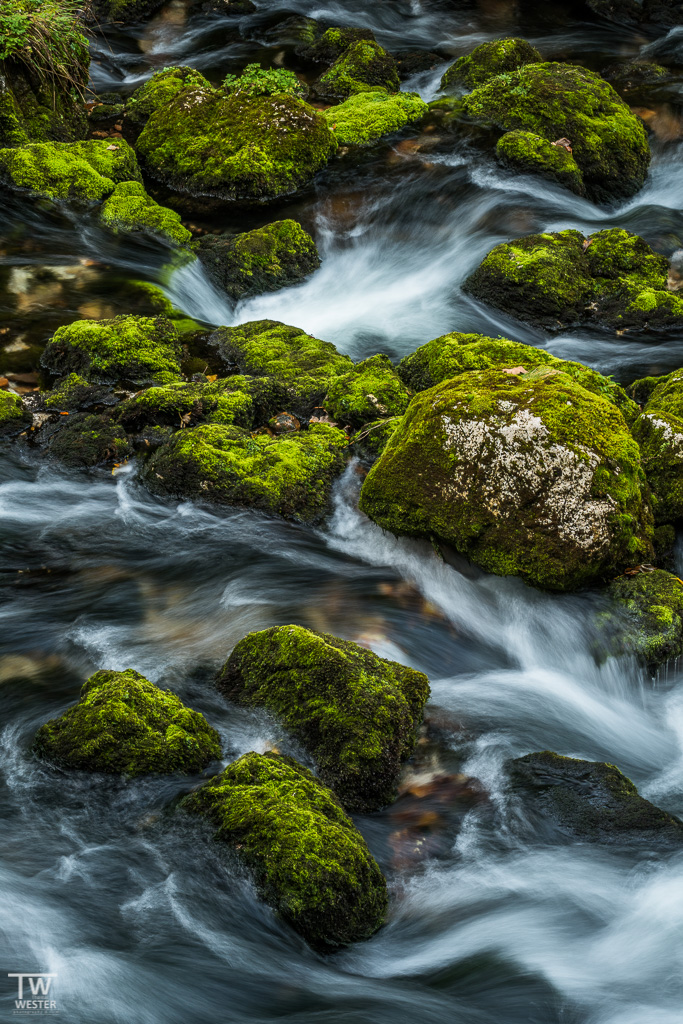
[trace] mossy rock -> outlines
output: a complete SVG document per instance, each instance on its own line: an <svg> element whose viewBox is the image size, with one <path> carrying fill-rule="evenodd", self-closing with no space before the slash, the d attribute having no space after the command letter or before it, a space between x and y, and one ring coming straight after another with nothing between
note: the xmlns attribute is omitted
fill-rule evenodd
<svg viewBox="0 0 683 1024"><path fill-rule="evenodd" d="M332 100L343 100L357 93L375 91L380 87L391 93L399 92L400 82L395 59L375 41L367 40L359 40L346 48L327 71L323 73L315 84L316 91L321 97Z"/></svg>
<svg viewBox="0 0 683 1024"><path fill-rule="evenodd" d="M391 361L386 355L378 354L358 363L350 373L335 378L331 381L325 401L325 406L334 419L353 428L358 428L369 421L384 417L400 416L407 409L411 395L397 375Z"/></svg>
<svg viewBox="0 0 683 1024"><path fill-rule="evenodd" d="M620 412L607 400L589 392L569 376L548 366L519 377L496 370L468 372L417 395L381 456L370 471L362 487L359 507L377 523L394 533L434 539L449 544L480 567L500 575L516 575L541 588L562 591L589 585L626 565L652 559L652 518L638 449Z"/></svg>
<svg viewBox="0 0 683 1024"><path fill-rule="evenodd" d="M221 756L219 734L208 725L203 715L187 707L170 691L160 689L133 669L120 672L98 671L83 684L78 703L39 729L34 742L34 750L40 756L62 767L86 771L122 774L134 776L150 773L196 773Z"/></svg>
<svg viewBox="0 0 683 1024"><path fill-rule="evenodd" d="M368 811L384 806L393 800L402 762L410 755L429 691L428 678L421 672L382 658L355 643L327 634L314 632L297 625L286 625L248 634L237 645L217 677L217 686L228 699L245 705L263 707L278 717L315 757L321 779L330 786L348 809Z"/></svg>
<svg viewBox="0 0 683 1024"><path fill-rule="evenodd" d="M65 411L72 412L100 404L114 404L117 399L113 399L111 388L107 385L92 384L77 374L71 373L58 381L49 392L41 393L41 397L44 407L48 411Z"/></svg>
<svg viewBox="0 0 683 1024"><path fill-rule="evenodd" d="M428 107L416 93L398 93L390 96L385 90L356 93L340 104L324 111L324 116L341 145L365 145L381 137L398 131L424 117L428 112Z"/></svg>
<svg viewBox="0 0 683 1024"><path fill-rule="evenodd" d="M586 195L583 176L572 154L562 145L557 145L532 132L516 130L503 134L496 145L496 157L503 166L521 173L537 174L581 196Z"/></svg>
<svg viewBox="0 0 683 1024"><path fill-rule="evenodd" d="M180 214L155 202L147 193L141 183L134 181L127 181L117 184L112 194L103 205L100 211L100 218L105 225L116 232L141 233L160 237L169 243L175 245L185 245L192 240L192 233L182 226Z"/></svg>
<svg viewBox="0 0 683 1024"><path fill-rule="evenodd" d="M402 360L397 367L397 374L408 388L417 393L465 372L494 368L529 372L540 366L548 366L567 374L588 391L607 399L619 409L627 422L632 423L639 414L638 406L621 386L596 371L577 362L559 359L543 349L499 337L492 338L476 334L454 332L427 342Z"/></svg>
<svg viewBox="0 0 683 1024"><path fill-rule="evenodd" d="M349 47L360 41L375 41L374 33L369 29L345 26L329 27L318 39L311 25L308 31L313 33L313 38L305 41L296 47L296 54L308 60L329 65L333 64Z"/></svg>
<svg viewBox="0 0 683 1024"><path fill-rule="evenodd" d="M372 465L381 454L401 422L401 416L373 421L365 424L351 436L349 444L351 453L367 465Z"/></svg>
<svg viewBox="0 0 683 1024"><path fill-rule="evenodd" d="M315 407L321 404L333 380L354 371L352 361L338 352L333 344L312 337L300 329L274 321L265 320L251 322L232 328L220 328L211 335L210 342L227 365L241 373L256 376L270 376L287 387L288 395L287 408L299 415L309 415Z"/></svg>
<svg viewBox="0 0 683 1024"><path fill-rule="evenodd" d="M92 382L125 379L141 382L151 382L157 374L168 373L180 376L179 358L180 347L176 330L172 323L164 317L120 316L110 320L81 320L59 328L44 350L41 365L50 372L62 375L74 372Z"/></svg>
<svg viewBox="0 0 683 1024"><path fill-rule="evenodd" d="M31 415L24 410L20 396L12 392L0 389L0 436L21 431L31 422Z"/></svg>
<svg viewBox="0 0 683 1024"><path fill-rule="evenodd" d="M632 196L643 186L649 166L650 152L646 132L642 122L629 108L609 84L597 74L577 66L557 63L536 63L492 77L464 98L461 109L463 115L477 124L503 132L522 131L541 137L551 143L562 138L568 139L572 147L572 157L581 174L586 195L597 202L611 202Z"/></svg>
<svg viewBox="0 0 683 1024"><path fill-rule="evenodd" d="M271 199L293 192L310 181L336 151L337 142L324 117L303 101L289 95L251 96L241 92L229 93L201 86L188 86L152 113L137 141L136 152L150 175L184 194L228 200L254 200Z"/></svg>
<svg viewBox="0 0 683 1024"><path fill-rule="evenodd" d="M172 66L156 72L126 100L125 113L126 126L136 133L142 130L152 114L164 107L181 92L186 88L191 87L210 90L211 86L207 79L194 69L187 66Z"/></svg>
<svg viewBox="0 0 683 1024"><path fill-rule="evenodd" d="M126 25L145 19L160 8L165 0L95 0L94 9L98 18Z"/></svg>
<svg viewBox="0 0 683 1024"><path fill-rule="evenodd" d="M633 783L614 765L565 757L550 751L541 751L512 760L508 766L513 788L527 795L531 807L557 823L570 833L587 841L606 842L640 841L649 843L683 845L683 822L641 797Z"/></svg>
<svg viewBox="0 0 683 1024"><path fill-rule="evenodd" d="M470 54L462 56L443 74L440 87L445 90L458 86L471 90L483 84L490 78L499 74L514 71L526 64L539 63L543 60L540 52L525 40L520 38L505 38L484 43L475 48Z"/></svg>
<svg viewBox="0 0 683 1024"><path fill-rule="evenodd" d="M239 427L208 423L178 432L150 458L144 469L144 478L150 489L160 493L237 506L244 506L298 521L316 521L326 512L332 482L342 471L345 459L346 437L340 430L320 424L296 433L273 437L265 433L252 435Z"/></svg>
<svg viewBox="0 0 683 1024"><path fill-rule="evenodd" d="M593 325L622 331L639 329L664 330L683 324L683 296L667 291L668 260L653 251L643 239L622 229L606 229L586 238L580 232L572 230L527 236L498 246L491 250L463 286L468 293L516 318L551 331L558 331L580 325Z"/></svg>
<svg viewBox="0 0 683 1024"><path fill-rule="evenodd" d="M133 149L121 138L114 143L108 140L91 140L70 143L50 142L31 144L18 149L0 149L0 181L19 189L26 189L51 199L100 200L111 194L117 182L142 180Z"/></svg>
<svg viewBox="0 0 683 1024"><path fill-rule="evenodd" d="M601 617L601 625L605 634L610 633L608 644L614 654L632 653L653 672L667 662L683 655L683 582L676 576L664 570L658 569L620 576L609 585L608 593L614 604L617 616L607 613Z"/></svg>
<svg viewBox="0 0 683 1024"><path fill-rule="evenodd" d="M67 466L74 468L89 468L108 462L122 462L132 454L132 449L125 431L106 414L77 414L70 414L69 418L49 440L49 451L52 456Z"/></svg>
<svg viewBox="0 0 683 1024"><path fill-rule="evenodd" d="M653 495L653 508L657 522L680 522L683 518L683 367L661 378L650 379L654 385L649 391L643 410L633 426L633 435L640 446L643 466ZM632 390L636 395L644 391L643 382L632 384Z"/></svg>
<svg viewBox="0 0 683 1024"><path fill-rule="evenodd" d="M230 844L250 869L262 898L316 949L329 950L369 938L383 924L388 904L386 881L357 829L342 809L334 793L316 780L312 773L292 759L268 752L264 755L250 751L185 799L181 805L184 810L205 816L216 830L215 839Z"/></svg>
<svg viewBox="0 0 683 1024"><path fill-rule="evenodd" d="M199 241L198 256L209 277L235 301L251 296L299 284L319 268L321 262L314 240L295 220L286 219L237 235L206 235Z"/></svg>

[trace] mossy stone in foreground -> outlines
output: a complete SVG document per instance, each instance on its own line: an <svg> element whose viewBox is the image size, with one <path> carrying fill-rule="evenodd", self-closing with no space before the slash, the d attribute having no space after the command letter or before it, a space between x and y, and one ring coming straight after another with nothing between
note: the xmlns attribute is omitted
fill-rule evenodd
<svg viewBox="0 0 683 1024"><path fill-rule="evenodd" d="M363 484L359 507L382 527L395 533L442 540L486 570L502 575L518 575L538 587L561 591L586 586L623 566L652 559L652 518L639 451L620 412L608 401L589 392L566 374L546 366L519 378L497 370L464 373L414 397L401 423Z"/></svg>
<svg viewBox="0 0 683 1024"><path fill-rule="evenodd" d="M346 438L342 431L319 423L305 431L274 437L264 434L252 435L237 426L208 423L195 427L181 430L153 455L144 470L144 479L152 490L180 497L190 497L225 504L249 507L296 520L309 521L319 518L326 509L333 480L342 471L345 459Z"/></svg>
<svg viewBox="0 0 683 1024"><path fill-rule="evenodd" d="M542 57L539 51L525 40L520 38L505 38L484 43L475 48L470 54L461 57L447 69L441 80L441 89L448 89L454 86L462 86L469 90L483 84L488 79L501 73L514 71L526 64L542 62Z"/></svg>
<svg viewBox="0 0 683 1024"><path fill-rule="evenodd" d="M374 810L392 801L402 762L411 753L429 691L428 679L423 673L380 657L357 644L331 635L314 632L294 624L248 634L237 644L216 680L219 688L229 700L270 710L300 739L315 758L322 779L333 788L345 806L352 810Z"/></svg>
<svg viewBox="0 0 683 1024"><path fill-rule="evenodd" d="M678 369L663 377L634 382L630 390L639 397L639 392L648 391L643 410L633 426L633 434L640 447L643 465L653 496L653 510L657 522L680 522L683 518L683 369Z"/></svg>
<svg viewBox="0 0 683 1024"><path fill-rule="evenodd" d="M230 844L251 870L262 897L314 947L325 951L369 938L384 923L388 902L386 883L363 838L339 804L336 796L295 760L270 753L262 755L251 751L182 801L183 810L205 816L216 830L215 839Z"/></svg>
<svg viewBox="0 0 683 1024"><path fill-rule="evenodd" d="M515 759L508 765L513 786L528 793L534 807L580 838L599 842L637 840L659 844L683 845L683 822L640 796L634 784L614 765L565 757L550 751L541 751Z"/></svg>
<svg viewBox="0 0 683 1024"><path fill-rule="evenodd" d="M113 143L109 140L91 140L69 143L49 142L32 144L21 148L0 150L0 179L17 188L28 189L40 195L53 199L100 200L112 193L117 182L133 180L141 181L140 171L133 150L122 138Z"/></svg>
<svg viewBox="0 0 683 1024"><path fill-rule="evenodd" d="M64 767L95 772L121 773L133 776L149 773L198 772L221 756L219 734L208 725L203 715L187 707L170 691L160 689L133 669L120 672L98 671L83 684L78 703L40 728L35 738L34 749L38 755Z"/></svg>
<svg viewBox="0 0 683 1024"><path fill-rule="evenodd" d="M179 358L180 348L177 332L172 323L163 317L120 316L110 320L81 320L59 328L44 350L41 365L48 371L62 375L72 372L79 374L90 381L126 379L150 382L157 374L168 373L180 376Z"/></svg>
<svg viewBox="0 0 683 1024"><path fill-rule="evenodd" d="M356 364L352 372L332 379L324 405L335 420L355 428L375 419L400 415L407 409L411 395L397 375L391 361L386 355L378 354Z"/></svg>
<svg viewBox="0 0 683 1024"><path fill-rule="evenodd" d="M373 91L380 87L390 92L398 92L400 88L400 81L395 60L380 44L371 40L359 40L348 47L319 79L315 86L316 90L321 96L331 99L345 99L356 93Z"/></svg>
<svg viewBox="0 0 683 1024"><path fill-rule="evenodd" d="M341 145L363 145L381 137L397 131L425 116L428 111L428 107L417 93L398 93L391 95L384 90L358 93L349 97L346 101L325 111L324 115Z"/></svg>
<svg viewBox="0 0 683 1024"><path fill-rule="evenodd" d="M496 147L496 156L499 162L510 169L523 173L533 173L551 180L581 196L585 195L583 176L572 154L562 145L556 145L544 138L531 132L517 130L505 133L499 140Z"/></svg>
<svg viewBox="0 0 683 1024"><path fill-rule="evenodd" d="M615 627L610 646L615 654L634 653L652 671L669 660L677 658L683 653L683 582L675 575L660 569L652 571L620 576L611 583L608 592L610 596L624 615L614 622L609 614L603 618L603 629Z"/></svg>
<svg viewBox="0 0 683 1024"><path fill-rule="evenodd" d="M104 224L117 232L143 233L159 236L173 244L184 245L192 239L192 233L182 226L180 214L155 202L147 193L141 183L134 181L127 181L117 184L112 194L103 205L100 211L100 218Z"/></svg>

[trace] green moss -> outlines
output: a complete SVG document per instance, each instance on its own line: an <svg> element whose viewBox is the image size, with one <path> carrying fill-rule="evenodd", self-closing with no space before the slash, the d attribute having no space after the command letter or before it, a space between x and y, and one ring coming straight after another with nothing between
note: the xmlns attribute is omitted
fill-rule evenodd
<svg viewBox="0 0 683 1024"><path fill-rule="evenodd" d="M252 752L245 755L184 800L182 806L187 811L205 815L217 830L215 838L232 846L251 869L262 897L315 948L330 949L368 938L383 924L388 902L385 880L362 838L332 792L320 784L309 771L289 758Z"/></svg>
<svg viewBox="0 0 683 1024"><path fill-rule="evenodd" d="M470 54L461 57L447 69L441 80L441 89L448 89L458 85L470 90L483 84L490 78L505 72L512 72L526 64L540 63L542 59L540 52L525 40L520 38L505 38L484 43L475 48Z"/></svg>
<svg viewBox="0 0 683 1024"><path fill-rule="evenodd" d="M652 558L652 521L638 450L619 411L609 401L590 393L566 374L544 367L518 378L493 369L466 373L415 396L394 435L363 483L359 507L381 526L394 532L445 541L485 570L502 575L517 575L545 589L568 590L587 585L624 565Z"/></svg>
<svg viewBox="0 0 683 1024"><path fill-rule="evenodd" d="M11 432L23 426L30 421L31 417L28 413L24 412L20 396L11 392L0 389L0 434Z"/></svg>
<svg viewBox="0 0 683 1024"><path fill-rule="evenodd" d="M390 359L385 355L378 354L357 364L351 373L334 378L330 383L325 406L335 420L356 428L369 421L382 417L392 417L402 414L407 409L411 395L398 377Z"/></svg>
<svg viewBox="0 0 683 1024"><path fill-rule="evenodd" d="M601 623L610 650L615 654L631 653L646 664L651 673L668 661L679 657L683 652L683 583L677 576L662 570L617 577L610 585L608 593L614 604L615 614L603 615Z"/></svg>
<svg viewBox="0 0 683 1024"><path fill-rule="evenodd" d="M680 522L683 518L683 368L662 377L637 382L631 387L642 398L647 390L646 403L633 428L633 435L640 446L643 464L653 496L653 506L656 522Z"/></svg>
<svg viewBox="0 0 683 1024"><path fill-rule="evenodd" d="M177 332L171 323L163 317L150 318L131 316L120 316L110 320L81 320L59 328L44 350L41 364L48 371L62 375L72 372L80 374L90 381L126 379L150 382L156 373L167 372L179 375L179 346Z"/></svg>
<svg viewBox="0 0 683 1024"><path fill-rule="evenodd" d="M117 184L112 194L103 205L100 211L100 217L104 224L116 231L143 233L160 236L169 242L179 245L187 244L192 238L191 232L182 226L180 214L155 202L146 192L142 184L135 181L127 181Z"/></svg>
<svg viewBox="0 0 683 1024"><path fill-rule="evenodd" d="M327 508L332 481L343 470L346 440L342 432L326 425L316 425L305 431L274 437L264 434L252 435L238 427L212 423L178 431L171 440L154 454L145 468L144 477L151 489L179 497L191 497L219 503L250 507L287 518L308 521L318 519Z"/></svg>
<svg viewBox="0 0 683 1024"><path fill-rule="evenodd" d="M410 755L429 690L427 676L410 668L381 658L365 648L331 635L314 632L292 624L249 634L238 643L217 678L218 688L231 700L251 706L263 707L279 717L316 758L321 778L334 789L346 807L356 810L374 810L392 801L402 761Z"/></svg>
<svg viewBox="0 0 683 1024"><path fill-rule="evenodd" d="M50 411L56 410L63 411L74 411L88 404L93 404L108 393L109 389L105 386L92 385L86 380L74 372L59 381L50 392L45 393L42 397L46 409Z"/></svg>
<svg viewBox="0 0 683 1024"><path fill-rule="evenodd" d="M239 93L249 96L269 96L279 94L285 94L299 98L305 97L307 89L298 78L296 74L283 68L263 68L258 64L253 63L248 65L240 75L227 74L223 82L223 89L229 93Z"/></svg>
<svg viewBox="0 0 683 1024"><path fill-rule="evenodd" d="M391 96L384 90L355 93L344 102L325 111L324 116L341 145L363 145L383 136L397 131L425 116L429 109L416 93L399 93Z"/></svg>
<svg viewBox="0 0 683 1024"><path fill-rule="evenodd" d="M75 468L89 468L108 462L122 462L132 454L132 449L124 430L113 422L110 415L71 414L68 421L63 422L59 430L49 439L49 451L52 456L67 466Z"/></svg>
<svg viewBox="0 0 683 1024"><path fill-rule="evenodd" d="M230 94L204 87L188 87L179 92L171 102L153 112L138 140L137 152L151 175L179 191L200 196L212 196L225 199L265 199L287 194L310 181L336 151L337 143L323 116L303 101L283 94L251 97L240 93Z"/></svg>
<svg viewBox="0 0 683 1024"><path fill-rule="evenodd" d="M147 122L152 114L163 108L181 92L186 88L191 87L210 90L212 86L198 71L186 66L171 66L157 72L133 93L126 103L125 115L126 123L134 130L140 131Z"/></svg>
<svg viewBox="0 0 683 1024"><path fill-rule="evenodd" d="M324 74L320 76L315 88L320 95L332 99L345 99L357 93L376 91L378 86L390 92L398 92L400 88L400 81L396 64L394 58L376 42L371 40L360 40L347 47Z"/></svg>
<svg viewBox="0 0 683 1024"><path fill-rule="evenodd" d="M543 138L530 132L517 130L505 133L498 141L495 155L504 166L522 173L534 173L546 178L580 195L585 195L583 176L571 153L563 146L554 144Z"/></svg>
<svg viewBox="0 0 683 1024"><path fill-rule="evenodd" d="M200 240L198 255L210 278L236 301L249 296L277 290L300 283L321 265L315 241L295 220L286 219L235 236L223 235L206 235Z"/></svg>
<svg viewBox="0 0 683 1024"><path fill-rule="evenodd" d="M576 66L556 63L527 64L518 70L494 76L465 97L462 110L474 122L506 132L517 130L531 133L552 142L562 137L569 139L573 150L572 156L581 172L587 196L599 202L608 202L633 195L642 187L648 170L650 154L646 131L641 121L598 74Z"/></svg>
<svg viewBox="0 0 683 1024"><path fill-rule="evenodd" d="M328 28L318 39L312 38L307 43L296 48L297 55L302 56L309 60L330 65L335 61L351 46L357 42L363 40L374 41L375 37L372 30L354 27L343 26Z"/></svg>
<svg viewBox="0 0 683 1024"><path fill-rule="evenodd" d="M17 188L27 189L52 199L99 200L112 193L117 182L141 179L134 152L122 138L113 143L108 140L93 140L69 143L49 142L32 144L19 149L0 149L0 179Z"/></svg>

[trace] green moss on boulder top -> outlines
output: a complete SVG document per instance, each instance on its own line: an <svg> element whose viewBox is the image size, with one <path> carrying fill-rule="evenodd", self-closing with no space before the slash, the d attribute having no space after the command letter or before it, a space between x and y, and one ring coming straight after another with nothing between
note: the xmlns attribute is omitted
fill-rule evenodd
<svg viewBox="0 0 683 1024"><path fill-rule="evenodd" d="M185 799L181 806L189 812L205 815L216 830L215 839L231 844L250 868L262 897L316 949L331 949L369 938L384 922L388 901L385 879L358 831L340 806L334 794L315 779L312 773L290 758L253 752L246 754Z"/></svg>
<svg viewBox="0 0 683 1024"><path fill-rule="evenodd" d="M668 661L679 657L683 652L683 582L676 576L662 569L619 576L610 585L608 593L616 606L616 611L623 613L616 618L608 614L603 617L602 626L612 634L608 645L615 654L634 653L652 672Z"/></svg>
<svg viewBox="0 0 683 1024"><path fill-rule="evenodd" d="M683 367L661 378L652 379L642 413L633 425L633 434L641 449L643 467L653 494L653 508L657 522L680 522L683 518ZM644 383L639 381L632 385L631 391L637 395L645 390Z"/></svg>
<svg viewBox="0 0 683 1024"><path fill-rule="evenodd" d="M638 449L620 412L607 400L589 392L569 376L549 367L543 367L519 378L494 369L465 373L417 395L362 487L359 507L381 526L395 533L435 539L450 544L480 567L501 575L518 575L534 585L550 590L569 590L592 583L622 566L652 558L652 518Z"/></svg>
<svg viewBox="0 0 683 1024"><path fill-rule="evenodd" d="M142 179L133 150L122 138L113 143L108 140L91 140L69 143L49 142L32 144L18 149L0 149L0 180L16 188L27 189L52 199L100 200L112 193L117 182Z"/></svg>
<svg viewBox="0 0 683 1024"><path fill-rule="evenodd" d="M356 93L376 91L378 86L390 92L399 92L400 82L396 63L393 57L376 42L371 40L359 40L346 48L326 72L322 74L315 85L316 92L322 97L333 100L343 100Z"/></svg>
<svg viewBox="0 0 683 1024"><path fill-rule="evenodd" d="M400 415L407 409L411 395L397 375L391 361L386 355L378 354L358 363L350 373L331 379L325 405L335 420L355 428L372 420Z"/></svg>
<svg viewBox="0 0 683 1024"><path fill-rule="evenodd" d="M200 713L190 709L172 692L160 689L134 670L130 669L122 672L98 671L83 684L78 703L40 728L35 738L34 749L38 755L63 767L96 772L120 773L134 776L149 773L198 772L221 755L219 736Z"/></svg>
<svg viewBox="0 0 683 1024"><path fill-rule="evenodd" d="M211 90L211 84L195 69L185 66L173 66L154 73L148 81L138 88L126 102L125 115L126 124L134 131L139 132L147 122L152 114L164 107L179 93L189 87Z"/></svg>
<svg viewBox="0 0 683 1024"><path fill-rule="evenodd" d="M411 752L430 688L426 675L395 662L388 661L350 641L290 624L249 634L238 643L217 678L218 687L228 699L251 706L263 707L275 715L300 739L315 758L322 779L333 788L347 808L354 810L374 810L392 801L402 762Z"/></svg>
<svg viewBox="0 0 683 1024"><path fill-rule="evenodd" d="M325 111L324 116L341 145L363 145L381 137L400 130L407 125L419 120L427 114L429 108L416 93L398 93L390 96L385 90L355 93L344 102Z"/></svg>
<svg viewBox="0 0 683 1024"><path fill-rule="evenodd" d="M100 217L103 223L114 230L135 233L142 233L160 237L173 244L185 246L192 238L191 232L182 226L180 214L155 202L146 192L143 185L136 181L127 181L117 184L112 194L103 205L100 211Z"/></svg>
<svg viewBox="0 0 683 1024"><path fill-rule="evenodd" d="M483 84L490 78L502 73L514 71L526 64L539 63L543 60L540 52L525 40L520 38L505 38L484 43L475 48L470 54L461 57L447 69L441 80L441 88L446 90L458 85L471 90Z"/></svg>

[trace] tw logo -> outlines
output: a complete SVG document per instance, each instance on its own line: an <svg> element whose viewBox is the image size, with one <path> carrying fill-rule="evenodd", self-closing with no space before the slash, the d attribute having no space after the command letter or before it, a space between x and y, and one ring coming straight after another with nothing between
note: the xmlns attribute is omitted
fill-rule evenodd
<svg viewBox="0 0 683 1024"><path fill-rule="evenodd" d="M56 973L38 973L18 972L16 973L8 973L8 977L17 979L18 992L15 1001L15 1013L42 1013L57 1012L56 1001L48 998L53 979L57 977ZM27 981L32 998L26 998L25 985Z"/></svg>

